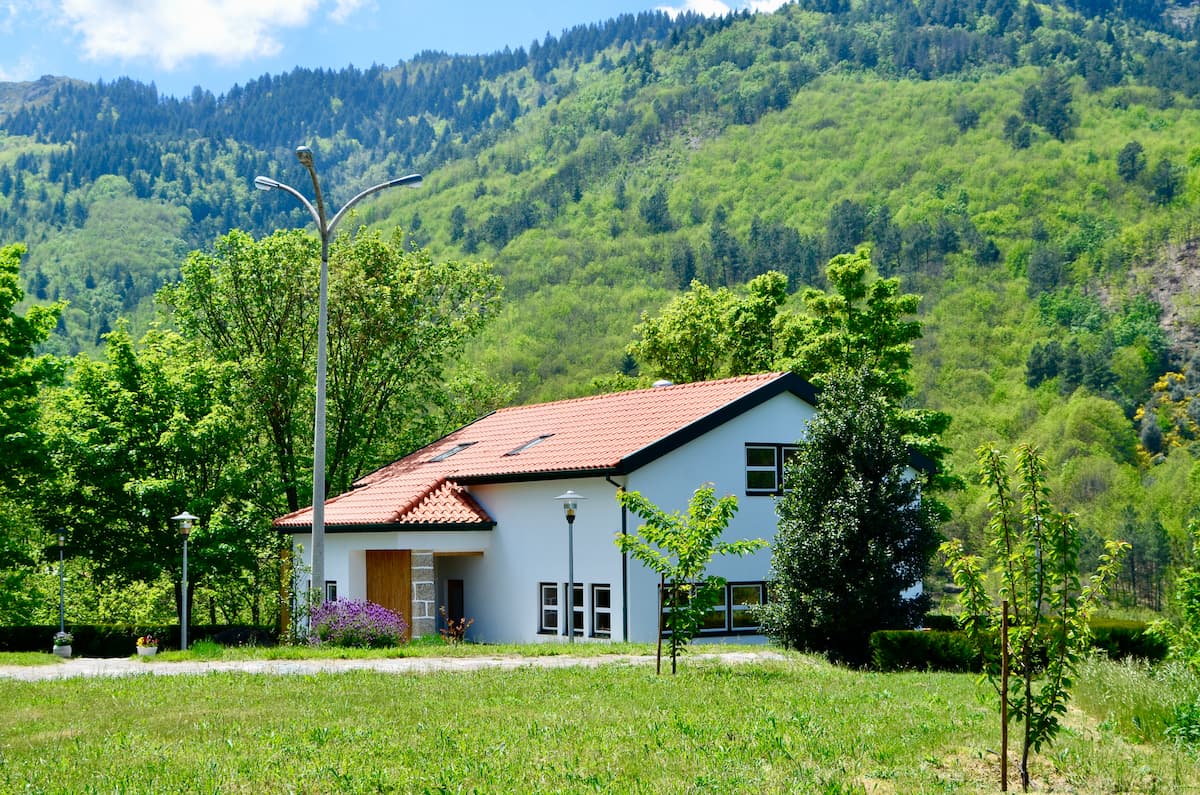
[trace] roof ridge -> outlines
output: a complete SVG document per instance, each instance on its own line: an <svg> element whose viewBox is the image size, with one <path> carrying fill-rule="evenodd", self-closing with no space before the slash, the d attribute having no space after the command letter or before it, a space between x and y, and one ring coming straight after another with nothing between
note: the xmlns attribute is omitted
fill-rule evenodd
<svg viewBox="0 0 1200 795"><path fill-rule="evenodd" d="M788 375L790 371L772 371L763 373L747 374L703 381L694 381L664 384L659 386L641 387L634 389L568 398L551 401L503 407L492 413L507 413L516 411L582 402L602 400L631 395L647 393L657 393L669 390L674 391L760 380L767 381Z"/></svg>

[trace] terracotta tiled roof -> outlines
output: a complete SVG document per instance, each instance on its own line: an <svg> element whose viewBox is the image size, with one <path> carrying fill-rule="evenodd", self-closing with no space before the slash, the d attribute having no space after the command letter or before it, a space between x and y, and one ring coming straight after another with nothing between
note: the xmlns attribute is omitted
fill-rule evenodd
<svg viewBox="0 0 1200 795"><path fill-rule="evenodd" d="M361 478L351 491L326 501L326 526L461 525L492 524L492 520L463 488L462 483L499 482L584 474L616 474L632 470L775 394L789 390L815 403L812 387L796 376L784 373L769 373L712 381L658 387L498 410L397 461ZM280 528L306 528L312 524L310 507L275 520Z"/></svg>

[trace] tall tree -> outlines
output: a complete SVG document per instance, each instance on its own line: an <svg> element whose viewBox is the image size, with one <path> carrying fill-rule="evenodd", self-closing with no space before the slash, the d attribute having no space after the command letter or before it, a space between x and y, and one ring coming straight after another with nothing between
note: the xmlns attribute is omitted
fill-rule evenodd
<svg viewBox="0 0 1200 795"><path fill-rule="evenodd" d="M5 465L0 468L0 489L12 488L45 472L45 459L37 424L39 387L56 381L62 374L62 362L52 356L36 354L37 346L46 339L58 320L64 304L30 306L23 316L15 310L24 298L18 279L20 261L26 251L25 245L14 244L0 248L0 448L4 451Z"/></svg>
<svg viewBox="0 0 1200 795"><path fill-rule="evenodd" d="M875 381L862 369L834 373L822 393L818 410L785 473L786 493L778 505L779 527L773 547L771 595L760 613L764 633L788 647L826 653L835 659L861 665L869 661L868 639L873 630L914 627L925 609L927 598L905 593L920 583L937 543L937 510L920 496L919 481L910 470L910 453L893 423L890 404Z"/></svg>
<svg viewBox="0 0 1200 795"><path fill-rule="evenodd" d="M362 231L353 236L339 235L330 256L329 433L326 481L331 491L345 490L360 475L489 408L504 397L497 388L469 374L448 381L447 374L470 340L496 314L501 284L487 263L433 262L427 250L406 250L399 231L389 237ZM219 360L233 364L244 387L237 398L253 418L263 438L289 510L299 508L311 418L311 358L315 340L315 303L318 259L315 239L300 232L278 232L258 242L237 230L219 239L213 253L193 252L183 267L183 282L163 290L160 298L171 308L183 333Z"/></svg>
<svg viewBox="0 0 1200 795"><path fill-rule="evenodd" d="M58 521L67 529L72 547L92 560L99 578L117 583L152 582L163 573L180 571L180 544L170 517L185 509L199 515L206 529L215 511L233 495L244 492L247 474L240 448L246 432L238 414L232 407L230 367L193 355L175 333L151 332L139 349L122 327L107 335L104 362L77 356L69 384L48 396L45 426L59 476L52 486ZM213 572L203 563L204 553L197 557L192 583L234 572Z"/></svg>

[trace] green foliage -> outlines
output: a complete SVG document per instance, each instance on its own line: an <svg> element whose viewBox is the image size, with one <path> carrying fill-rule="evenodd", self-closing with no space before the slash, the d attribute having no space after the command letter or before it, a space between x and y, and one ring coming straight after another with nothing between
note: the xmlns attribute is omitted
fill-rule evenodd
<svg viewBox="0 0 1200 795"><path fill-rule="evenodd" d="M705 484L693 493L686 515L679 512L666 513L637 492L619 491L616 498L622 507L645 521L635 534L618 534L613 541L623 553L628 554L652 571L660 574L662 580L661 603L664 630L669 634L673 675L676 671L677 655L700 631L706 614L718 601L725 583L723 578L704 573L713 557L728 555L745 556L767 545L762 539L718 540L737 511L737 499L731 495L716 500L713 486Z"/></svg>
<svg viewBox="0 0 1200 795"><path fill-rule="evenodd" d="M690 290L672 301L654 318L643 312L642 322L633 330L640 338L628 347L628 354L645 365L652 375L680 383L684 383L766 371L774 364L774 331L778 311L786 299L787 280L781 273L769 272L750 281L743 296L727 288L713 290L698 281L693 281Z"/></svg>
<svg viewBox="0 0 1200 795"><path fill-rule="evenodd" d="M919 482L909 469L909 452L892 423L887 399L862 372L835 374L822 394L818 410L785 473L785 493L777 508L781 520L773 547L770 601L758 613L765 634L789 648L828 653L833 658L859 665L869 662L869 634L878 629L901 629L916 626L927 605L926 598L905 593L921 581L937 543L936 511L920 498Z"/></svg>
<svg viewBox="0 0 1200 795"><path fill-rule="evenodd" d="M1173 622L1162 620L1156 621L1152 628L1152 633L1168 645L1170 656L1187 664L1195 670L1200 672L1200 521L1192 521L1187 528L1192 540L1192 563L1176 573L1173 605L1179 617Z"/></svg>
<svg viewBox="0 0 1200 795"><path fill-rule="evenodd" d="M26 250L22 244L0 247L0 447L4 449L5 465L0 471L0 491L16 487L25 480L45 473L45 461L37 425L39 388L56 380L61 373L61 363L50 355L36 355L37 346L44 341L58 319L62 305L33 305L22 315L16 311L24 296L19 286L18 276L21 259Z"/></svg>
<svg viewBox="0 0 1200 795"><path fill-rule="evenodd" d="M981 666L979 652L964 633L953 631L927 630L922 631L906 630L885 630L873 632L870 637L871 663L874 670L889 672L909 670L971 672L980 670Z"/></svg>
<svg viewBox="0 0 1200 795"><path fill-rule="evenodd" d="M987 592L980 558L965 553L960 539L949 540L940 547L961 590L962 627L985 660L1000 660L1002 671L989 666L987 675L999 689L1004 716L1023 723L1021 773L1023 790L1030 786L1029 755L1056 740L1076 672L1088 641L1090 615L1115 579L1128 544L1118 541L1108 542L1096 573L1086 586L1081 586L1078 561L1080 543L1074 517L1054 511L1049 502L1045 462L1033 447L1024 444L1018 449L1019 501L1014 499L1006 457L992 446L982 446L978 452L981 481L990 491L989 545L999 568L999 611ZM1008 689L1009 670L1018 680L1017 688ZM1002 765L1007 758L1007 747L1003 748Z"/></svg>
<svg viewBox="0 0 1200 795"><path fill-rule="evenodd" d="M342 492L358 477L487 410L504 392L467 372L459 375L447 390L448 370L497 310L500 284L486 263L433 262L427 250L405 250L399 231L389 238L364 230L353 236L339 235L330 255L327 485L332 494ZM264 504L278 511L298 509L307 467L302 454L312 412L309 357L314 349L319 248L314 238L301 232L280 232L258 241L236 230L218 240L212 252L193 252L185 263L182 282L163 289L160 297L184 335L200 350L235 371L240 388L233 398L250 421L261 446L258 460L273 473L264 487Z"/></svg>

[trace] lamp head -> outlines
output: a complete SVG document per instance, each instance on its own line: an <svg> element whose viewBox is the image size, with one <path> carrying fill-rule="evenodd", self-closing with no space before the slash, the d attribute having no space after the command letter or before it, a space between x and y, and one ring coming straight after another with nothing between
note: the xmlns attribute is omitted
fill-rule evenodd
<svg viewBox="0 0 1200 795"><path fill-rule="evenodd" d="M172 517L172 520L177 523L180 533L186 538L194 527L194 524L199 518L185 511L180 514Z"/></svg>
<svg viewBox="0 0 1200 795"><path fill-rule="evenodd" d="M314 164L313 154L311 149L307 146L297 146L296 152L296 156L300 163L307 169L312 169Z"/></svg>
<svg viewBox="0 0 1200 795"><path fill-rule="evenodd" d="M588 498L581 496L572 490L570 490L555 498L563 503L565 513L568 523L573 523L577 512L579 502Z"/></svg>
<svg viewBox="0 0 1200 795"><path fill-rule="evenodd" d="M280 184L275 180L265 176L255 176L253 183L256 189L263 191L268 191L279 188Z"/></svg>

